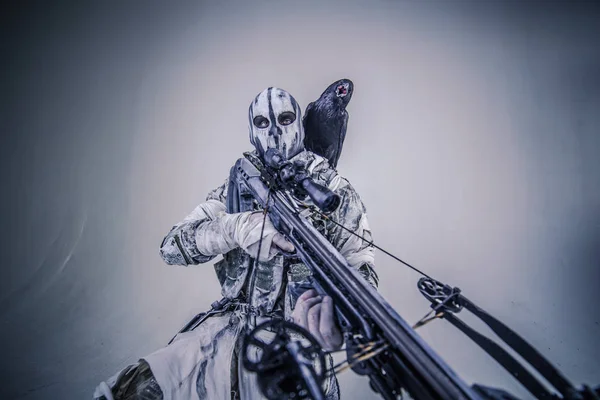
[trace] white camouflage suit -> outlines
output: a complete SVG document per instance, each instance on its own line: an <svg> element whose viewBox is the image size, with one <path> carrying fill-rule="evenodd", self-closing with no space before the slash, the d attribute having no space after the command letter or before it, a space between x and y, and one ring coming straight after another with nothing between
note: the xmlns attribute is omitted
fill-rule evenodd
<svg viewBox="0 0 600 400"><path fill-rule="evenodd" d="M298 260L291 262L271 247L275 232L268 218L269 228L263 232L260 256L255 264L256 271L251 302L255 307L254 318L247 318L248 310L237 307L219 315L210 317L192 331L179 334L171 344L141 359L139 363L128 367L97 387L94 398L119 399L193 399L228 400L232 399L253 400L264 399L257 386L254 374L244 370L238 356L241 335L250 323L250 328L273 317L289 319L299 294L298 290L312 273ZM160 255L167 264L192 266L208 262L221 253L225 257L214 265L225 298L250 300L246 292L250 286L247 281L249 265L255 261L249 254L256 256L262 218L250 218L251 212L232 214L226 213L228 178L223 185L209 193L205 202L199 205L167 234L161 245ZM326 159L304 149L300 109L291 95L281 89L269 88L258 95L250 108L250 137L257 150L255 154L262 156L264 148L278 148L289 160L302 162L314 181L329 188L341 197L340 207L328 217L371 242L371 235L364 206L359 196L349 182L330 167ZM377 288L378 279L374 269L373 247L331 222L308 214L314 225L367 281ZM339 399L339 388L335 376L325 381L326 399ZM270 128L272 132L261 136L262 131ZM280 135L279 140L273 141L272 135ZM309 197L302 202L311 204ZM295 115L290 123L290 112Z"/></svg>

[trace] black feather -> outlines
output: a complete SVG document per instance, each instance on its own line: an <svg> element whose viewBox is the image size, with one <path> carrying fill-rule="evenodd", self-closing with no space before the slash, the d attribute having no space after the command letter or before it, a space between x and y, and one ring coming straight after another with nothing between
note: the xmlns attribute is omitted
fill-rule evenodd
<svg viewBox="0 0 600 400"><path fill-rule="evenodd" d="M342 79L331 84L316 101L312 102L307 106L303 120L303 124L305 132L305 139L304 143L307 150L311 151L327 159L330 165L335 168L340 157L345 137L348 120L348 115L346 108L353 94L353 83L348 79Z"/></svg>

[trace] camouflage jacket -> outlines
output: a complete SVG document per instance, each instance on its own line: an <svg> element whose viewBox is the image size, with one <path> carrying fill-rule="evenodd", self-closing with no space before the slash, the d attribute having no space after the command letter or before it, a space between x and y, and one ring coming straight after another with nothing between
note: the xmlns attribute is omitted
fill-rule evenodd
<svg viewBox="0 0 600 400"><path fill-rule="evenodd" d="M256 263L255 281L251 304L255 304L262 315L277 311L284 311L286 317L292 311L301 288L306 287L307 279L312 273L302 262L290 262L278 254L270 261ZM172 265L195 265L207 262L216 257L201 255L196 246L196 233L206 222L218 217L226 202L229 177L224 184L209 193L205 202L196 207L193 212L173 227L163 240L160 250L161 256L166 263ZM303 161L307 166L307 171L315 182L326 186L341 196L341 205L328 217L371 242L371 234L367 219L365 207L358 194L348 181L331 168L325 159L309 151L304 151L293 158ZM364 278L376 288L378 284L378 277L374 270L374 262L373 247L368 242L356 237L332 222L310 215L313 224L347 260L350 266L357 269ZM245 288L248 272L254 260L242 250L238 248L223 255L223 259L215 264L215 270L222 288L223 297L236 298Z"/></svg>

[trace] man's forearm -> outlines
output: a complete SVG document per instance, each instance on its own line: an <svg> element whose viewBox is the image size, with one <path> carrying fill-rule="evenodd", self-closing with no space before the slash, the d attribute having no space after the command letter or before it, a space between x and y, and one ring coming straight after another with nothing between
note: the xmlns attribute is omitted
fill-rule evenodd
<svg viewBox="0 0 600 400"><path fill-rule="evenodd" d="M214 258L217 254L203 254L197 246L196 237L198 232L206 228L212 221L216 220L218 215L225 211L225 207L222 203L215 200L210 200L195 208L193 212L182 221L173 227L163 240L160 247L160 254L162 259L169 265L195 265L207 262Z"/></svg>

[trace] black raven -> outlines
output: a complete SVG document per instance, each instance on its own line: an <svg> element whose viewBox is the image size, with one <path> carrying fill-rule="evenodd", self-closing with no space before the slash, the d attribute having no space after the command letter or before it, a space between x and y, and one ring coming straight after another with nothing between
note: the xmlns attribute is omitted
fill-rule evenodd
<svg viewBox="0 0 600 400"><path fill-rule="evenodd" d="M335 168L340 157L341 152L346 133L348 118L348 114L345 108L351 99L353 92L353 82L348 79L342 79L330 85L321 95L316 101L312 102L307 106L303 120L305 135L304 145L306 149L315 153L327 159L330 165Z"/></svg>

